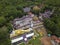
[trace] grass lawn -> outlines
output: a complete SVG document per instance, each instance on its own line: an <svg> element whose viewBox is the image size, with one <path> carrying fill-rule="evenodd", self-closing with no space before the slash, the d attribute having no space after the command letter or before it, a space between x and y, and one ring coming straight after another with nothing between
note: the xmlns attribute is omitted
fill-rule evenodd
<svg viewBox="0 0 60 45"><path fill-rule="evenodd" d="M23 43L19 44L22 45L26 45Z"/></svg>
<svg viewBox="0 0 60 45"><path fill-rule="evenodd" d="M40 39L38 37L35 39L33 39L28 42L28 45L30 44L31 45L41 45Z"/></svg>

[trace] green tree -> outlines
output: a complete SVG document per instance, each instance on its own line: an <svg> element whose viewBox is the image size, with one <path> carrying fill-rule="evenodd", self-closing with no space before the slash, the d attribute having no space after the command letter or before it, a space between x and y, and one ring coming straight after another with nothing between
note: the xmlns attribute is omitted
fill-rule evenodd
<svg viewBox="0 0 60 45"><path fill-rule="evenodd" d="M6 19L5 18L1 16L0 19L0 26L2 26L6 23Z"/></svg>
<svg viewBox="0 0 60 45"><path fill-rule="evenodd" d="M56 13L55 13L49 18L51 19L45 19L44 22L46 28L52 32L52 34L54 34L58 36L60 36L59 33L60 35L60 14ZM58 10L55 12L60 12Z"/></svg>
<svg viewBox="0 0 60 45"><path fill-rule="evenodd" d="M11 33L11 32L13 29L13 27L11 23L7 23L6 25L9 33Z"/></svg>
<svg viewBox="0 0 60 45"><path fill-rule="evenodd" d="M10 41L10 37L7 29L4 25L4 27L0 28L0 45L11 45Z"/></svg>

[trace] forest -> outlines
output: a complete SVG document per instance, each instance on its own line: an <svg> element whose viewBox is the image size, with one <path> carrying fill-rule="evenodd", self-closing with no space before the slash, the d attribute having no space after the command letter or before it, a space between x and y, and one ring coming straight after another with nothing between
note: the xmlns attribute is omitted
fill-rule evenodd
<svg viewBox="0 0 60 45"><path fill-rule="evenodd" d="M50 8L51 9L55 8L55 10L54 13L51 15L50 19L47 19L46 17L44 21L44 24L47 29L47 31L49 33L57 35L58 37L60 37L60 0L0 0L0 45L12 45L10 44L10 37L9 37L9 34L13 27L12 27L11 22L12 20L15 19L16 17L20 17L20 18L26 14L23 10L24 7L28 6L28 7L33 5L40 5L42 3L44 4L44 7L41 9L41 12L43 10L44 11L45 8L47 9L47 8ZM48 7L46 8L46 7ZM36 12L38 12L36 11ZM39 11L40 12L40 11ZM2 43L3 42L3 43Z"/></svg>

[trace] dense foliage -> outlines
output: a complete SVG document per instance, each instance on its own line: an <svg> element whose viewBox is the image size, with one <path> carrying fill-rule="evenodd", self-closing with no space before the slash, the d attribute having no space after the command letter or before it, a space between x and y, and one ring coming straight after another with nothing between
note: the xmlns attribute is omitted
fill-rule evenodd
<svg viewBox="0 0 60 45"><path fill-rule="evenodd" d="M11 45L9 35L8 30L5 26L1 28L0 29L0 45Z"/></svg>
<svg viewBox="0 0 60 45"><path fill-rule="evenodd" d="M1 26L5 25L4 24L5 21L6 23L5 24L9 22L15 18L17 17L21 17L26 13L23 12L23 8L27 6L28 6L32 7L30 6L41 4L39 3L43 1L39 0L26 0L28 1L24 0L0 0L0 27ZM2 19L4 21L1 22ZM3 24L4 25L2 25L2 24Z"/></svg>
<svg viewBox="0 0 60 45"><path fill-rule="evenodd" d="M29 6L30 7L34 5L41 5L39 4L43 2L44 4L44 6L52 8L55 7L56 9L53 15L52 17L51 15L51 19L46 19L45 21L45 25L47 29L48 29L53 33L59 36L60 36L59 33L60 35L60 20L59 22L60 18L59 19L60 15L60 6L59 8L60 4L60 0L0 0L0 28L1 26L0 31L0 37L1 41L0 39L0 45L10 45L9 33L12 29L12 26L10 22L12 22L10 21L17 17L21 17L26 14L24 13L23 9L24 7ZM43 6L43 8L44 8L44 7ZM36 11L35 10L35 12L36 12ZM6 28L6 29L5 30L5 28ZM3 42L3 43L2 44L2 42Z"/></svg>
<svg viewBox="0 0 60 45"><path fill-rule="evenodd" d="M45 27L49 30L51 34L54 34L60 37L60 5L59 7L60 3L59 2L60 0L46 0L47 5L48 3L47 7L49 7L49 4L51 8L54 7L55 9L54 13L51 15L50 19L45 19L44 21Z"/></svg>
<svg viewBox="0 0 60 45"><path fill-rule="evenodd" d="M8 36L12 29L11 21L15 18L17 17L21 17L26 14L24 12L23 9L23 8L27 6L31 6L41 4L39 3L43 0L0 0L0 45L11 45L10 42L9 36ZM5 29L6 28L8 29ZM3 43L2 44L2 42L3 42Z"/></svg>

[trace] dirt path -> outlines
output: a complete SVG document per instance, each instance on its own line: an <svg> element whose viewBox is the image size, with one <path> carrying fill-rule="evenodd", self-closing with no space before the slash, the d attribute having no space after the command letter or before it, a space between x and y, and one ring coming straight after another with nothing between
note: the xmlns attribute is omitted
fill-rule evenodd
<svg viewBox="0 0 60 45"><path fill-rule="evenodd" d="M43 36L40 38L42 45L52 45L51 40L51 38L47 36L47 33L45 27L44 26L41 28L37 28L38 32L41 33L42 31Z"/></svg>
<svg viewBox="0 0 60 45"><path fill-rule="evenodd" d="M43 27L40 32L43 32L43 37L40 39L42 44L45 45L52 45L51 40L51 38L47 36L47 33L45 28Z"/></svg>
<svg viewBox="0 0 60 45"><path fill-rule="evenodd" d="M43 32L43 37L40 39L42 44L45 45L52 45L51 40L51 38L47 36L47 33L45 28L43 27L40 32Z"/></svg>
<svg viewBox="0 0 60 45"><path fill-rule="evenodd" d="M49 37L45 36L41 38L42 45L52 45L51 40Z"/></svg>

